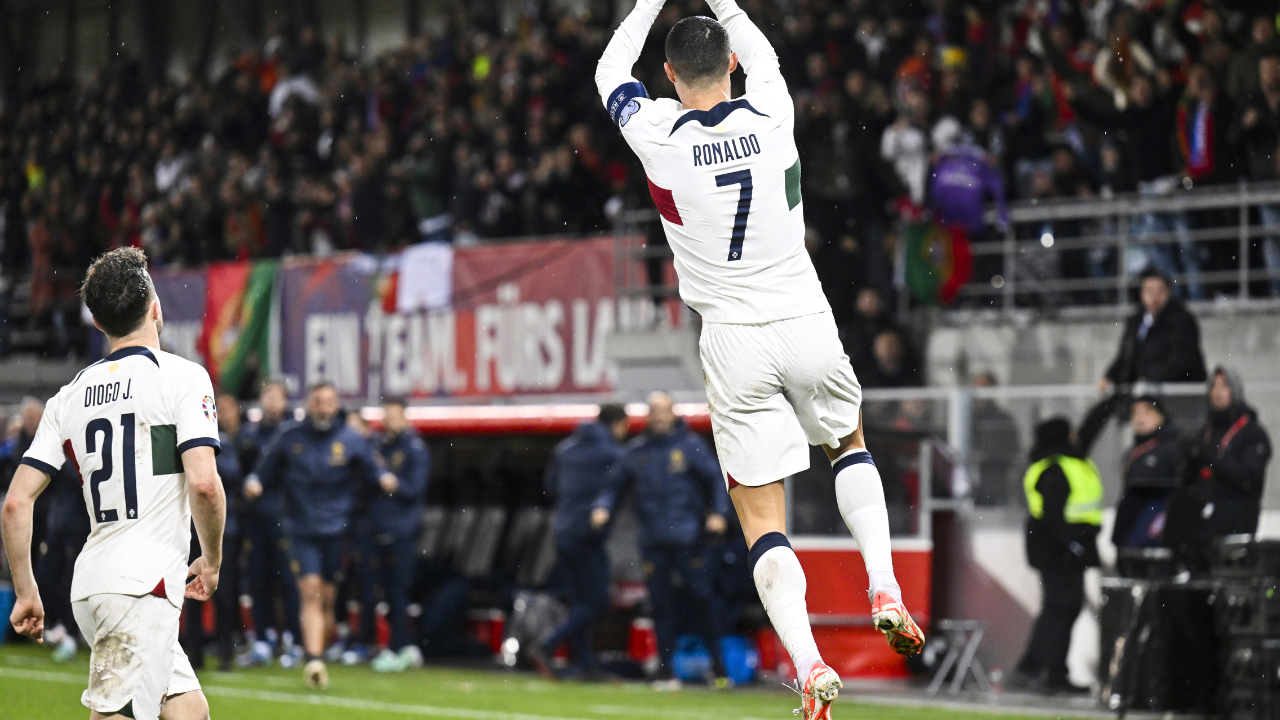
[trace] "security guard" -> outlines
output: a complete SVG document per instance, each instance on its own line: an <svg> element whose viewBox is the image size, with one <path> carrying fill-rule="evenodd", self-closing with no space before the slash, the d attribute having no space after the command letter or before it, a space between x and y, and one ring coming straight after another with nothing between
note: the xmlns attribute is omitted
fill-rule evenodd
<svg viewBox="0 0 1280 720"><path fill-rule="evenodd" d="M319 381L308 392L306 421L281 431L260 460L253 477L265 490L279 487L285 504L285 528L301 604L301 626L307 662L303 674L308 686L319 690L328 686L328 674L321 657L335 626L334 605L345 558L346 543L358 503L396 479L378 467L367 441L345 424L334 385Z"/></svg>
<svg viewBox="0 0 1280 720"><path fill-rule="evenodd" d="M409 592L415 577L416 559L415 545L419 534L431 463L429 450L419 435L407 424L404 400L388 399L383 402L384 417L382 435L374 441L375 454L389 473L382 475L379 489L358 524L356 548L361 598L360 628L367 648L374 644L375 610L379 586L389 607L390 645L373 660L372 667L377 672L399 672L422 663L421 652L409 635L407 612Z"/></svg>
<svg viewBox="0 0 1280 720"><path fill-rule="evenodd" d="M713 617L712 586L703 562L700 543L704 531L716 535L724 534L731 507L723 475L713 450L674 413L671 397L661 391L650 396L646 432L629 443L593 513L593 525L605 524L626 487L633 486L636 510L641 527L640 543L661 663L659 688L677 688L671 664L677 630L672 588L672 572L678 572L696 605L699 629L712 658L716 684L727 684L719 648L718 627Z"/></svg>
<svg viewBox="0 0 1280 720"><path fill-rule="evenodd" d="M1085 568L1100 565L1096 542L1102 519L1103 487L1096 466L1082 455L1073 439L1069 422L1063 418L1053 418L1036 427L1030 467L1023 478L1029 513L1026 529L1026 547L1029 563L1040 573L1044 600L1025 652L1017 667L1014 683L1030 690L1053 693L1089 692L1070 683L1066 663L1072 627L1083 606Z"/></svg>
<svg viewBox="0 0 1280 720"><path fill-rule="evenodd" d="M246 584L252 600L255 640L237 662L243 666L270 664L277 640L281 641L281 666L292 667L300 658L302 649L294 641L301 642L299 623L300 608L296 585L289 567L288 545L282 529L284 510L279 487L267 489L250 474L243 483L242 533L247 546L246 569ZM235 445L242 469L247 473L253 470L277 433L294 423L289 413L287 391L282 383L268 380L260 391L261 420L243 425L236 435ZM277 619L276 598L282 602L283 618Z"/></svg>
<svg viewBox="0 0 1280 720"><path fill-rule="evenodd" d="M546 657L562 642L569 641L577 675L584 680L601 674L592 651L591 626L609 607L609 560L604 547L608 514L593 514L593 508L622 453L621 443L628 434L628 419L622 405L604 405L596 420L579 425L572 435L557 445L545 475L545 492L555 503L555 519L553 529L560 567L568 577L572 599L569 615L541 645L528 648L526 653L532 665L544 676L552 676Z"/></svg>

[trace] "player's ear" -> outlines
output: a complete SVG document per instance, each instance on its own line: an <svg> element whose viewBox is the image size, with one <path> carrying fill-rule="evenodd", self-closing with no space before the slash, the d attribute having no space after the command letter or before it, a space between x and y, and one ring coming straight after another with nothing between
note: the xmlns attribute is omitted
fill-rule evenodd
<svg viewBox="0 0 1280 720"><path fill-rule="evenodd" d="M674 71L672 67L669 62L664 62L664 70L668 79L674 85L676 82L676 76Z"/></svg>
<svg viewBox="0 0 1280 720"><path fill-rule="evenodd" d="M729 59L728 72L730 74L734 72L738 65L738 57L736 52L731 52Z"/></svg>

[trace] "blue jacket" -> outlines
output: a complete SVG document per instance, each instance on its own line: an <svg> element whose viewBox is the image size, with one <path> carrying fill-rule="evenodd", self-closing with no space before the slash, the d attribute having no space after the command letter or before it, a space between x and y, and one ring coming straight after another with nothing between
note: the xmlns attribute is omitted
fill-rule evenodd
<svg viewBox="0 0 1280 720"><path fill-rule="evenodd" d="M284 498L286 529L291 533L301 535L336 536L344 534L356 516L358 506L379 491L377 480L381 472L366 440L346 426L340 414L328 430L321 432L305 421L282 430L262 457L255 472L267 492L277 487Z"/></svg>
<svg viewBox="0 0 1280 720"><path fill-rule="evenodd" d="M374 444L374 452L380 466L395 475L399 481L399 488L389 496L378 487L361 524L361 530L371 535L416 536L420 528L431 466L430 452L426 444L414 430L410 429L396 436L384 435Z"/></svg>
<svg viewBox="0 0 1280 720"><path fill-rule="evenodd" d="M590 515L603 491L607 489L611 471L623 453L622 447L615 441L607 426L597 421L580 424L571 435L556 446L544 477L545 492L555 501L556 514L553 529L558 543L572 545L588 540L601 540L605 529L596 531L591 528Z"/></svg>
<svg viewBox="0 0 1280 720"><path fill-rule="evenodd" d="M708 512L729 515L731 507L721 470L713 450L680 420L669 435L659 436L647 432L627 443L622 459L615 466L605 490L595 504L613 511L619 497L627 486L634 486L635 505L641 526L641 546L665 544L693 544L700 539Z"/></svg>
<svg viewBox="0 0 1280 720"><path fill-rule="evenodd" d="M226 517L224 529L224 534L228 536L237 536L241 533L238 508L242 501L242 470L237 452L219 452L216 457L216 469L222 482L226 499ZM233 441L226 433L219 432L222 447L230 447Z"/></svg>
<svg viewBox="0 0 1280 720"><path fill-rule="evenodd" d="M296 424L293 420L287 419L279 423L269 424L262 421L247 424L242 426L235 439L235 445L242 471L246 473L255 468L277 434L283 430ZM245 502L243 508L246 515L252 516L256 519L265 519L278 523L284 516L284 507L279 486L265 487L263 494L254 500Z"/></svg>

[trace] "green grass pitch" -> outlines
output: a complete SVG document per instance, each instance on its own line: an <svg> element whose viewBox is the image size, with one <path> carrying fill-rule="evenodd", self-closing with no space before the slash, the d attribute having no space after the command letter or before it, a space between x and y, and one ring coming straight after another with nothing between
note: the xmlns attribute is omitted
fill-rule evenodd
<svg viewBox="0 0 1280 720"><path fill-rule="evenodd" d="M275 668L221 673L205 671L200 677L215 720L366 720L401 717L451 718L461 720L759 720L791 718L797 697L787 692L753 688L716 692L690 687L678 693L659 693L642 684L589 685L571 682L552 684L525 673L428 668L397 675L379 675L363 667L331 667L331 688L323 694L304 689L300 671ZM55 666L45 648L23 643L0 646L0 720L55 720L88 718L88 711L78 703L87 677L88 653L82 652L75 662ZM847 691L834 706L836 720L992 720L993 715L923 708L861 704Z"/></svg>

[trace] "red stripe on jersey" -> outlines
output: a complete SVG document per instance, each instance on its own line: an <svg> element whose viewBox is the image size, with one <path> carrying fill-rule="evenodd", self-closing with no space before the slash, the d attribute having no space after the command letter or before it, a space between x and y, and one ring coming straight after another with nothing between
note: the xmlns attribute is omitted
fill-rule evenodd
<svg viewBox="0 0 1280 720"><path fill-rule="evenodd" d="M676 225L684 225L675 203L672 191L658 186L646 177L651 197L661 216L669 222Z"/></svg>
<svg viewBox="0 0 1280 720"><path fill-rule="evenodd" d="M167 597L164 579L162 577L157 585L149 594L153 596L164 598Z"/></svg>
<svg viewBox="0 0 1280 720"><path fill-rule="evenodd" d="M80 485L83 486L83 478L80 474L80 470L77 459L74 453L74 449L70 440L64 440L63 447L65 458L70 461L80 481Z"/></svg>
<svg viewBox="0 0 1280 720"><path fill-rule="evenodd" d="M741 484L733 478L730 474L726 473L728 487L730 490L735 487Z"/></svg>

